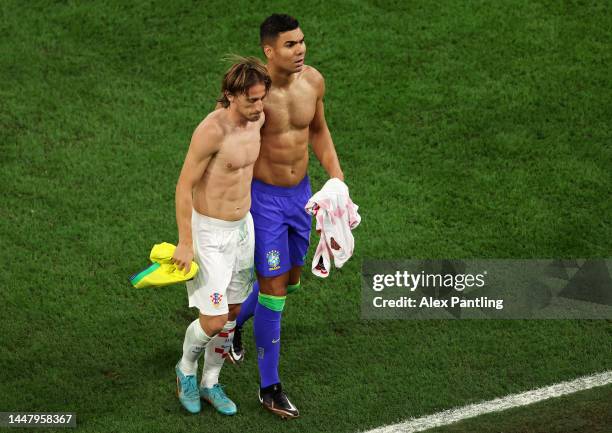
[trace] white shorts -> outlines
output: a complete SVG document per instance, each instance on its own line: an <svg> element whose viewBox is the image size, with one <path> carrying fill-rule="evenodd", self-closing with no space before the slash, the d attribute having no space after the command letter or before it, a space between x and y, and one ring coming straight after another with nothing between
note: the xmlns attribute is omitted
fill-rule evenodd
<svg viewBox="0 0 612 433"><path fill-rule="evenodd" d="M214 316L228 313L228 304L240 304L245 300L251 291L255 281L254 264L254 245L255 241L253 221L250 212L240 221L226 221L213 218L200 214L194 210L192 214L192 232L194 255L194 259L199 266L199 271L194 279L186 283L190 307L197 307L201 314Z"/></svg>

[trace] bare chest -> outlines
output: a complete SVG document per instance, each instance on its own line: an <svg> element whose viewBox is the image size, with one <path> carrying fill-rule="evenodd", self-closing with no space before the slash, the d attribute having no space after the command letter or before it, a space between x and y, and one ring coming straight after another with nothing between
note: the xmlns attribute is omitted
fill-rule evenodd
<svg viewBox="0 0 612 433"><path fill-rule="evenodd" d="M277 89L273 89L266 97L264 104L264 109L266 116L266 121L264 127L268 132L283 131L294 129L304 129L308 127L312 121L315 114L317 97L314 89L306 83L301 83L288 90L284 91Z"/></svg>
<svg viewBox="0 0 612 433"><path fill-rule="evenodd" d="M260 136L259 129L244 133L228 135L224 140L221 148L217 154L215 160L215 164L224 170L236 170L247 167L252 166L255 162L258 156L260 148Z"/></svg>

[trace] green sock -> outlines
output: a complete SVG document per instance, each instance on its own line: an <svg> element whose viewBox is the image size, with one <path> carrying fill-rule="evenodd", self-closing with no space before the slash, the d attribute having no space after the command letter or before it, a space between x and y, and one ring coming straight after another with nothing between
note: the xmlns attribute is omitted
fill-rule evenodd
<svg viewBox="0 0 612 433"><path fill-rule="evenodd" d="M287 294L290 294L294 292L300 288L301 286L301 281L299 281L295 284L291 284L287 286Z"/></svg>

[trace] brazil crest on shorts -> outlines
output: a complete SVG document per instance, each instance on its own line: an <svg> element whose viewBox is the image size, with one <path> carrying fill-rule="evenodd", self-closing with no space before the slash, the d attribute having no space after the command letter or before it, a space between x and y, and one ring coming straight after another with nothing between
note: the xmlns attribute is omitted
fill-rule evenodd
<svg viewBox="0 0 612 433"><path fill-rule="evenodd" d="M266 255L269 268L270 271L277 270L280 268L280 255L279 251L275 250L271 250Z"/></svg>

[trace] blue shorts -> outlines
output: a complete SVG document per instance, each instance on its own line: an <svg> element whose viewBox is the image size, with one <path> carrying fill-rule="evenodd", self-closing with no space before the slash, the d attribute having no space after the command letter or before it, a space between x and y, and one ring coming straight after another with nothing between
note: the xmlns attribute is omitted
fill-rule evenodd
<svg viewBox="0 0 612 433"><path fill-rule="evenodd" d="M299 184L289 187L270 185L256 179L252 181L251 197L252 201L250 211L253 218L255 233L255 249L254 258L257 275L265 277L274 277L288 272L293 266L303 266L310 240L311 222L311 216L303 209L312 195L308 175Z"/></svg>

